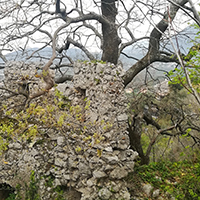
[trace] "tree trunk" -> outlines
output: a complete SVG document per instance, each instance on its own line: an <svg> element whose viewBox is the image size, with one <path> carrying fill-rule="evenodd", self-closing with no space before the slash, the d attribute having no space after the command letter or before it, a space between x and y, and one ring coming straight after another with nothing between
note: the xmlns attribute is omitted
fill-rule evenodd
<svg viewBox="0 0 200 200"><path fill-rule="evenodd" d="M141 142L142 126L142 116L138 115L134 116L133 117L131 126L129 123L128 133L129 131L130 145L131 149L138 152L140 159L141 162L139 163L142 165L148 165L150 160L149 157L149 155L145 155L143 150Z"/></svg>
<svg viewBox="0 0 200 200"><path fill-rule="evenodd" d="M103 52L102 54L102 58L100 58L104 61L110 62L116 64L117 64L118 60L118 53L119 45L121 42L120 38L118 37L117 28L115 24L116 17L117 13L117 9L115 5L115 1L117 0L102 0L101 3L101 8L103 17L104 17L111 23L102 23L103 42L102 47Z"/></svg>

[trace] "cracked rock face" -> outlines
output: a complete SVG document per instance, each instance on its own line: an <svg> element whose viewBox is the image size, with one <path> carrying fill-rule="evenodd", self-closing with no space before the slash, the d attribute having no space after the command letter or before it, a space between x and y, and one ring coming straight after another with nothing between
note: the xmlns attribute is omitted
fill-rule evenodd
<svg viewBox="0 0 200 200"><path fill-rule="evenodd" d="M126 113L127 107L122 76L124 72L121 66L116 66L109 63L105 64L97 63L81 63L79 62L74 64L74 74L73 87L66 84L62 84L63 95L67 96L73 105L85 105L84 102L85 99L90 102L89 108L85 110L85 120L92 123L101 124L102 120L105 124L106 128L100 131L104 140L97 144L95 144L91 147L77 153L74 148L84 142L80 138L79 133L75 133L69 138L67 131L65 135L56 132L50 135L42 144L36 143L32 145L22 145L19 140L10 144L7 151L1 156L1 160L5 160L7 164L1 162L0 169L0 183L6 183L13 187L20 183L20 177L24 177L24 181L29 181L31 169L35 171L37 177L52 177L52 187L59 186L63 186L74 189L77 199L86 200L91 200L110 199L108 200L123 199L128 200L130 197L124 179L128 173L133 171L134 165L134 160L138 154L132 150L128 149L129 145L129 139L127 131L127 115ZM53 199L53 193L50 197L51 189L45 185L45 179L40 181L40 194L43 200ZM100 130L99 126L95 126L90 130L92 134ZM12 75L14 66L10 66L10 73L8 68L6 73ZM96 154L98 149L101 153L100 155ZM31 70L29 67L27 70Z"/></svg>

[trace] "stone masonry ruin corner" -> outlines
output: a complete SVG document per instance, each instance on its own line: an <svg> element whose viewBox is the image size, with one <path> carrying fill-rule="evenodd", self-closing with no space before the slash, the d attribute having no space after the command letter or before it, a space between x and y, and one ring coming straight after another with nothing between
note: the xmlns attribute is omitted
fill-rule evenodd
<svg viewBox="0 0 200 200"><path fill-rule="evenodd" d="M64 192L66 199L70 199L71 194L73 200L102 200L122 200L120 199L129 200L130 196L124 178L134 169L134 161L138 154L129 148L129 139L127 129L127 100L124 91L124 87L122 77L124 72L121 66L117 66L109 63L106 64L86 62L84 63L78 62L74 64L74 73L73 86L67 83L60 84L56 87L71 101L72 105L85 105L85 98L90 104L89 109L85 110L85 117L87 121L95 122L100 124L101 120L112 125L112 128L100 132L105 139L92 147L78 153L75 149L82 141L78 133L74 133L72 138L66 131L66 134L54 133L49 134L48 140L42 145L36 143L30 146L29 144L25 145L20 141L16 141L10 144L7 151L0 157L0 184L6 183L15 189L17 184L22 184L30 180L30 174L31 170L35 171L36 177L51 177L53 181L53 187L60 186L67 188ZM12 62L7 64L5 71L5 82L11 83L14 76L18 77L22 74L34 78L34 72L36 71L37 65L33 63ZM42 178L39 184L40 199L47 200L53 199L53 195L49 186L45 183L46 179ZM103 153L98 157L97 149ZM90 132L95 133L95 129ZM73 191L74 195L69 193ZM97 125L96 129L100 129Z"/></svg>

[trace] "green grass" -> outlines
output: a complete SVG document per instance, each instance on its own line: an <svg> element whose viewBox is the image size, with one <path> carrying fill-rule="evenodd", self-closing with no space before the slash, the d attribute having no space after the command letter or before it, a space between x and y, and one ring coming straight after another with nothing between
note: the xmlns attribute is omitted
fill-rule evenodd
<svg viewBox="0 0 200 200"><path fill-rule="evenodd" d="M155 189L160 189L162 195L167 193L172 195L178 200L186 199L187 200L200 200L200 159L198 159L194 162L187 161L175 162L164 162L150 163L149 165L137 166L136 165L134 173L130 174L129 175L127 180L129 184L129 188L133 197L135 193L141 192L141 188L142 184L150 183ZM137 191L134 190L137 188Z"/></svg>

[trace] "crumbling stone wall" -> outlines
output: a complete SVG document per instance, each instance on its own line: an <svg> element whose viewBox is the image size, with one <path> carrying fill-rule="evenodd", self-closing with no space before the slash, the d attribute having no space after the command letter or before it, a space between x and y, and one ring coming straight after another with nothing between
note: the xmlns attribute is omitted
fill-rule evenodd
<svg viewBox="0 0 200 200"><path fill-rule="evenodd" d="M119 200L123 199L128 200L130 196L124 179L129 173L133 171L134 163L137 153L129 149L129 139L127 131L126 97L124 92L123 81L121 77L123 73L122 67L107 63L108 64L86 62L84 63L77 62L74 66L74 73L73 86L66 83L60 84L56 87L71 101L72 105L80 105L85 106L86 98L90 105L89 109L83 109L85 120L98 125L91 128L91 133L100 132L104 139L98 144L93 144L91 148L84 149L84 151L77 152L75 149L78 145L84 144L85 141L80 139L79 133L74 133L71 136L67 131L64 135L54 130L48 132L48 136L44 141L40 142L39 138L33 144L28 144L21 141L16 141L10 144L7 151L1 156L0 175L0 184L5 183L15 188L17 184L23 185L23 182L28 182L31 170L35 171L36 177L41 177L39 185L40 196L45 200L54 199L56 194L52 191L52 187L45 183L50 176L51 178L53 187L60 186L65 186L65 188L71 188L69 191L65 190L66 199L70 199L70 191L75 193L71 195L71 199L92 200L92 199ZM9 68L6 68L6 81L8 82L12 75L13 71L16 67L17 63L9 64ZM36 69L34 65L30 66L23 71L23 76L26 73L30 75ZM104 130L98 124L103 122L111 127ZM101 152L99 156L97 150Z"/></svg>

